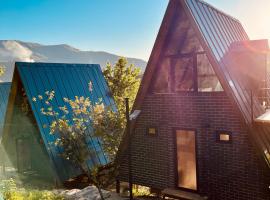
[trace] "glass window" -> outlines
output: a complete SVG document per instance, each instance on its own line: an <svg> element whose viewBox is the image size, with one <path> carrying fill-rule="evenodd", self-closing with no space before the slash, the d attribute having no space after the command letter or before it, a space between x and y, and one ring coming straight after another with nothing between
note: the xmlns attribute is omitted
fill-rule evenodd
<svg viewBox="0 0 270 200"><path fill-rule="evenodd" d="M227 131L217 131L217 142L221 142L230 143L232 139L232 133Z"/></svg>
<svg viewBox="0 0 270 200"><path fill-rule="evenodd" d="M223 91L223 89L207 57L206 54L198 54L197 57L197 67L198 85L198 91L203 92L222 91Z"/></svg>
<svg viewBox="0 0 270 200"><path fill-rule="evenodd" d="M187 54L191 52L198 52L203 51L203 49L198 39L194 30L190 27L186 32L185 39L180 42L182 42L181 49L180 53L183 54Z"/></svg>
<svg viewBox="0 0 270 200"><path fill-rule="evenodd" d="M156 136L157 134L157 129L154 127L149 127L147 130L147 135Z"/></svg>
<svg viewBox="0 0 270 200"><path fill-rule="evenodd" d="M178 54L183 42L185 42L186 38L187 31L190 29L190 24L186 16L183 12L178 12L177 15L174 20L174 23L171 24L168 36L167 35L167 39L168 43L166 44L167 48L166 47L165 55L173 55Z"/></svg>
<svg viewBox="0 0 270 200"><path fill-rule="evenodd" d="M226 134L221 134L219 135L220 141L229 141L230 139L230 135Z"/></svg>
<svg viewBox="0 0 270 200"><path fill-rule="evenodd" d="M195 75L194 70L194 66L193 57L186 57L188 58L183 58L175 60L174 62L176 62L175 67L174 77L175 83L175 90L176 92L183 91L194 91L194 77Z"/></svg>
<svg viewBox="0 0 270 200"><path fill-rule="evenodd" d="M169 91L169 79L170 59L168 58L164 58L160 65L157 67L159 67L156 74L154 78L155 79L153 91L156 93L168 93Z"/></svg>
<svg viewBox="0 0 270 200"><path fill-rule="evenodd" d="M156 75L155 80L153 91L155 93L159 93L180 92L187 91L191 92L195 91L204 92L215 92L224 91L210 63L206 54L191 54L187 56L179 58L168 58L164 59L160 66Z"/></svg>
<svg viewBox="0 0 270 200"><path fill-rule="evenodd" d="M193 30L189 20L184 12L178 12L174 19L173 23L170 25L168 37L166 40L168 41L166 45L165 55L176 55L180 53L185 54L183 53L188 53L196 51L200 51L202 48L199 41L196 36L195 32Z"/></svg>

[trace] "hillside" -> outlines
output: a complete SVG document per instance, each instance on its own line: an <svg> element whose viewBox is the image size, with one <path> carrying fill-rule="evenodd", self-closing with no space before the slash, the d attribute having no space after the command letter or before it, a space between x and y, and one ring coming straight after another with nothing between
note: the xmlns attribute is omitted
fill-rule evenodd
<svg viewBox="0 0 270 200"><path fill-rule="evenodd" d="M117 55L101 51L82 51L71 46L65 44L55 45L41 45L43 44L25 42L13 40L0 40L0 65L4 65L6 68L6 72L3 77L1 77L0 81L6 82L11 81L14 67L14 61L39 62L49 62L72 63L85 63L100 64L103 68L107 62L115 63L119 57L119 55ZM128 58L129 63L133 63L135 65L139 67L144 71L146 64L144 60L133 58Z"/></svg>

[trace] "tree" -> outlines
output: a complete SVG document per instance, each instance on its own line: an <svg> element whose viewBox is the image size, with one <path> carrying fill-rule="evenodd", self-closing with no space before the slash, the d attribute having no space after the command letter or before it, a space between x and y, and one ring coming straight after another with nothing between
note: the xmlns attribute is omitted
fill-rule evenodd
<svg viewBox="0 0 270 200"><path fill-rule="evenodd" d="M68 160L81 169L81 171L88 175L89 179L93 180L99 191L103 200L101 189L103 180L109 180L109 178L105 178L99 175L98 168L99 166L89 169L87 163L93 156L95 152L88 149L88 136L99 138L102 146L102 148L112 163L118 150L126 124L125 117L125 109L124 98L129 96L132 106L138 90L140 82L139 75L141 70L132 65L128 65L127 59L121 57L113 67L108 63L103 73L107 81L116 105L106 106L101 102L92 102L89 97L78 97L76 96L72 99L64 98L65 105L62 105L57 108L53 108L52 103L55 95L54 91L46 91L44 96L40 95L32 99L33 101L42 100L47 107L41 109L42 114L50 117L54 120L48 125L51 134L57 134L57 138L53 145L60 146L63 151L61 155L64 159ZM89 90L92 94L92 84L90 81L89 86ZM111 170L114 171L107 176L115 175L117 170ZM117 169L115 165L113 169Z"/></svg>
<svg viewBox="0 0 270 200"><path fill-rule="evenodd" d="M112 161L113 161L118 151L125 128L126 124L126 118L125 113L126 111L124 98L128 97L130 102L130 111L137 95L140 83L140 77L139 79L140 72L140 68L136 67L132 64L128 64L128 62L126 58L121 57L113 67L109 62L103 72L105 78L109 86L110 90L115 102L117 109L117 113L112 109L107 109L103 116L102 120L95 127L94 125L95 132L102 142L103 148L106 152Z"/></svg>
<svg viewBox="0 0 270 200"><path fill-rule="evenodd" d="M140 68L136 67L132 64L128 64L127 58L122 57L118 59L117 63L112 66L109 62L103 72L105 78L109 86L110 90L115 102L117 109L117 113L111 109L106 111L101 121L94 127L96 131L95 132L101 140L104 149L113 162L118 151L126 125L126 118L125 114L126 110L125 105L125 98L128 97L130 102L130 111L137 95L140 83L140 77L139 79L140 72Z"/></svg>
<svg viewBox="0 0 270 200"><path fill-rule="evenodd" d="M100 120L96 123L94 123L93 128L95 131L96 136L100 138L102 142L101 143L104 150L109 157L111 161L112 166L110 171L106 173L105 180L109 180L114 181L114 178L116 178L118 173L118 165L114 161L120 145L126 125L126 117L125 98L128 97L130 102L130 111L137 95L140 83L140 69L131 64L129 65L126 58L121 57L113 67L109 62L103 72L105 78L109 86L110 90L115 102L117 108L117 112L113 109L107 109L103 114L103 118L97 118Z"/></svg>
<svg viewBox="0 0 270 200"><path fill-rule="evenodd" d="M95 184L99 191L102 200L104 199L101 190L101 184L98 178L98 174L96 173L98 165L92 168L89 168L88 162L95 159L96 156L95 151L89 148L91 138L96 137L95 129L94 127L99 123L103 121L102 118L104 117L106 108L102 102L92 102L89 97L79 97L77 96L73 99L63 98L64 104L56 108L52 106L55 96L55 91L46 91L45 94L32 98L32 101L42 101L45 106L41 109L41 113L51 118L51 124L44 124L44 128L49 128L50 134L57 135L56 139L52 145L59 147L62 149L60 156L80 169L82 173L87 174L90 180ZM92 83L89 83L90 93ZM110 110L109 106L106 110Z"/></svg>
<svg viewBox="0 0 270 200"><path fill-rule="evenodd" d="M0 66L0 78L5 72L5 67L1 65Z"/></svg>
<svg viewBox="0 0 270 200"><path fill-rule="evenodd" d="M132 107L134 102L139 88L140 82L140 68L136 67L132 64L128 64L128 62L126 58L121 57L113 67L109 62L103 72L105 79L106 79L113 97L118 108L119 113L124 117L125 115L125 109L124 98L128 97L130 102L130 111Z"/></svg>

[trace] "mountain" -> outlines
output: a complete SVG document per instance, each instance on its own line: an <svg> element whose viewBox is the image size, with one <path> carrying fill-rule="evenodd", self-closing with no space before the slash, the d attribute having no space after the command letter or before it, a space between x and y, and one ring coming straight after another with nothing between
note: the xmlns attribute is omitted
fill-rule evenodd
<svg viewBox="0 0 270 200"><path fill-rule="evenodd" d="M105 67L107 62L114 64L120 56L101 51L82 51L71 46L65 44L55 45L41 45L43 44L25 42L14 40L0 40L0 65L4 65L6 68L6 72L0 79L0 81L6 82L11 81L14 68L14 61L37 62L43 62L66 63L81 63L100 64L102 68ZM142 72L144 72L147 63L143 60L134 58L127 58L129 62L141 68Z"/></svg>

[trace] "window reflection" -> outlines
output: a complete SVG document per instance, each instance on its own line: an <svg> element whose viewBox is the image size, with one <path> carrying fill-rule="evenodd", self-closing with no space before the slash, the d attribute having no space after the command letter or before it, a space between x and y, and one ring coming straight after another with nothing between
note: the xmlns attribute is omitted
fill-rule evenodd
<svg viewBox="0 0 270 200"><path fill-rule="evenodd" d="M219 91L223 91L223 89L207 57L206 54L198 54L197 57L197 64L198 82L198 91L204 92Z"/></svg>
<svg viewBox="0 0 270 200"><path fill-rule="evenodd" d="M193 57L189 58L187 58L177 59L175 69L175 90L176 92L181 91L194 91L194 79L195 73L194 75Z"/></svg>
<svg viewBox="0 0 270 200"><path fill-rule="evenodd" d="M199 53L193 53L188 56L184 56L179 58L171 58L169 57L163 60L163 61L159 67L159 70L155 78L156 80L154 88L154 93L182 92L184 91L191 92L215 92L224 91L210 63L206 54L201 52Z"/></svg>
<svg viewBox="0 0 270 200"><path fill-rule="evenodd" d="M165 52L166 55L174 55L178 53L180 48L180 47L184 46L180 44L186 43L185 42L186 38L186 35L189 30L191 25L186 15L182 12L178 12L176 17L175 15L175 18L174 23L171 24L171 31L167 39L168 43L165 45L167 46Z"/></svg>
<svg viewBox="0 0 270 200"><path fill-rule="evenodd" d="M169 91L169 75L170 63L171 63L169 58L165 58L161 63L159 66L156 77L154 77L155 79L154 88L154 92L157 93L168 93Z"/></svg>

